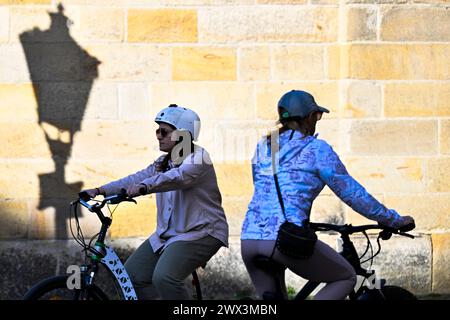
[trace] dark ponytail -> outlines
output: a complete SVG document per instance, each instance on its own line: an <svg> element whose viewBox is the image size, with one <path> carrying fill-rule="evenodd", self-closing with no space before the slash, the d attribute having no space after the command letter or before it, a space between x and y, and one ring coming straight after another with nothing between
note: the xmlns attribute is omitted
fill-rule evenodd
<svg viewBox="0 0 450 320"><path fill-rule="evenodd" d="M278 133L281 134L286 131L291 130L295 130L288 127L288 122L291 121L295 121L301 129L299 131L303 134L303 138L313 135L309 132L308 128L305 128L304 121L307 119L305 118L292 117L292 118L287 119L283 119L279 122L283 125L278 129ZM272 132L269 132L266 137L267 137L268 142L270 143L271 136ZM292 135L291 133L291 137L292 139Z"/></svg>
<svg viewBox="0 0 450 320"><path fill-rule="evenodd" d="M160 162L156 164L156 171L159 172L164 172L168 170L169 168L169 162L171 155L171 154L169 151Z"/></svg>

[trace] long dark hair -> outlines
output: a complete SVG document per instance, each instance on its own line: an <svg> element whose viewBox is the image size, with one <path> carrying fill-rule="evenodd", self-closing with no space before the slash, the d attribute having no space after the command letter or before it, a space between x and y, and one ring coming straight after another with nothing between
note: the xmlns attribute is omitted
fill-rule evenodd
<svg viewBox="0 0 450 320"><path fill-rule="evenodd" d="M303 134L304 138L311 135L311 134L307 129L306 130L302 124L303 122L306 118L292 117L294 118L290 118L287 120L284 119L280 121L280 122L282 126L278 129L278 133L279 135L286 131L290 130L294 130L288 127L288 122L293 120L299 124L300 129L299 131ZM266 137L269 144L272 136L272 131L270 131L267 135ZM291 137L291 139L293 134L292 132Z"/></svg>

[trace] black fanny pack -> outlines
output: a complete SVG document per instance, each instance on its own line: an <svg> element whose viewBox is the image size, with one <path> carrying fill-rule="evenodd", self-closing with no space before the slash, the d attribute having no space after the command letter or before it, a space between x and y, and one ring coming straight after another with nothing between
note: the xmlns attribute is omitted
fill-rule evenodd
<svg viewBox="0 0 450 320"><path fill-rule="evenodd" d="M313 254L316 241L317 241L317 236L314 231L310 228L306 226L299 226L293 223L286 221L280 226L277 237L276 244L277 249L282 253L292 258L300 259L304 259L309 258Z"/></svg>
<svg viewBox="0 0 450 320"><path fill-rule="evenodd" d="M279 185L275 163L275 153L272 149L272 165L275 184L281 208L286 221L281 225L278 232L275 247L283 254L292 258L299 259L304 259L308 258L313 254L315 245L317 238L316 232L308 226L308 221L304 221L301 226L300 226L288 221L286 215L280 187Z"/></svg>

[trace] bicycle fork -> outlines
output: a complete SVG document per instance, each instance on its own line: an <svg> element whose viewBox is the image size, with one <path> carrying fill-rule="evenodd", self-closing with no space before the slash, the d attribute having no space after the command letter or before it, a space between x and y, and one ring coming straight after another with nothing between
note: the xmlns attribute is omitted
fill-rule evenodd
<svg viewBox="0 0 450 320"><path fill-rule="evenodd" d="M355 300L362 294L366 291L370 290L374 290L384 298L384 296L381 290L386 284L386 279L378 279L376 276L375 270L367 270L362 268L360 260L357 252L355 248L348 235L342 233L341 238L341 249L339 254L347 260L353 267L357 275L363 277L364 279L360 286L357 290L353 290L349 295L350 300ZM367 280L368 285L364 285Z"/></svg>

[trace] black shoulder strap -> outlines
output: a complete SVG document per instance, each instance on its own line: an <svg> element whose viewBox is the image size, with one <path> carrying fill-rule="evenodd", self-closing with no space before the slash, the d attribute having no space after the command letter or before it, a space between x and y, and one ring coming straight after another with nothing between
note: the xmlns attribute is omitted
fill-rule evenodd
<svg viewBox="0 0 450 320"><path fill-rule="evenodd" d="M285 217L286 219L285 209L279 184L277 173L277 169L275 164L276 162L275 155L278 149L279 143L278 145L278 140L274 145L271 151L272 163L273 177L274 175L275 184L279 200L283 214Z"/></svg>
<svg viewBox="0 0 450 320"><path fill-rule="evenodd" d="M270 152L271 152L272 163L272 167L275 184L281 208L284 216L287 222L287 219L284 204L278 179L277 173L277 169L275 156L279 151L279 136L278 134L277 139L271 139L271 148ZM304 145L300 151L301 154L301 152L309 143L308 141L308 143ZM273 135L270 136L273 137Z"/></svg>

